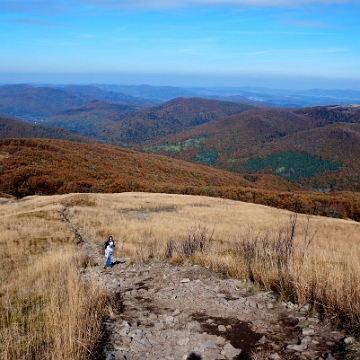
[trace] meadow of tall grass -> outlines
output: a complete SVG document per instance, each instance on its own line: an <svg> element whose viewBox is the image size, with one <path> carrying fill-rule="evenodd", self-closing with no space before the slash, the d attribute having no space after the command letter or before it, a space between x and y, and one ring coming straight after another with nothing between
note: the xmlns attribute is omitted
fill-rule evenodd
<svg viewBox="0 0 360 360"><path fill-rule="evenodd" d="M291 300L300 304L311 303L314 311L355 333L359 333L360 301L360 224L353 221L302 215L264 206L228 200L196 196L137 193L116 194L74 194L44 197L36 196L10 202L0 201L0 221L1 286L0 290L1 318L0 334L1 359L32 359L36 355L36 359L90 359L101 336L101 319L104 313L104 294L98 285L83 283L79 269L84 267L85 256L76 244L77 238L64 220L63 213L67 210L67 218L101 248L104 239L111 235L117 240L114 259L126 256L135 261L148 261L155 259L177 263L196 263L231 277L251 280L264 289L274 289L282 300Z"/></svg>
<svg viewBox="0 0 360 360"><path fill-rule="evenodd" d="M0 230L1 234L0 247L1 260L0 275L0 358L5 360L22 359L84 359L95 358L96 346L102 337L102 317L104 313L104 295L101 287L95 286L95 282L85 284L81 277L80 269L86 267L86 257L76 244L76 239L63 220L62 213L63 205L58 204L55 197L45 199L37 198L16 202L0 202Z"/></svg>
<svg viewBox="0 0 360 360"><path fill-rule="evenodd" d="M162 259L176 263L189 262L196 263L228 276L251 280L266 289L273 289L278 292L280 299L293 301L300 304L311 303L314 311L352 331L359 332L360 308L360 224L354 221L315 216L308 216L274 208L228 200L196 196L136 193L124 193L122 194L99 194L92 197L97 206L72 209L72 218L99 246L107 235L113 235L119 242L117 249L118 255L122 254L141 261L147 261L152 258Z"/></svg>

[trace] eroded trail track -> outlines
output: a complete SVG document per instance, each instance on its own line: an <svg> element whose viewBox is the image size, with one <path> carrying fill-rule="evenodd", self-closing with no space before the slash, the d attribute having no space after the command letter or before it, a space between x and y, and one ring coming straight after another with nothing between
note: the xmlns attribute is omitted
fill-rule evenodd
<svg viewBox="0 0 360 360"><path fill-rule="evenodd" d="M132 263L115 251L115 262L112 268L104 269L105 260L99 248L79 229L71 225L81 239L81 245L92 259L95 265L92 269L93 274L98 281L103 283L108 293L114 300L115 307L113 315L106 320L105 324L108 335L103 353L105 359L148 360L170 359L174 360L197 359L210 360L225 359L270 359L342 359L340 352L343 336L340 332L332 331L330 327L320 322L317 316L309 316L306 308L300 308L290 303L279 303L273 292L251 292L251 284L233 279L227 279L199 266L177 266L162 262L154 261L147 264ZM71 224L70 219L65 216L66 221Z"/></svg>

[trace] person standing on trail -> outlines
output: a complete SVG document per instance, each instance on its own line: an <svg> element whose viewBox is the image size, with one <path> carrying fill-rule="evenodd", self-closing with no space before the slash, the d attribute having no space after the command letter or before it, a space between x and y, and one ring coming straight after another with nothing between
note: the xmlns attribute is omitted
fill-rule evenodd
<svg viewBox="0 0 360 360"><path fill-rule="evenodd" d="M107 240L105 241L104 245L106 262L105 266L107 267L111 267L112 265L112 257L113 249L115 246L115 241L112 236L109 236Z"/></svg>
<svg viewBox="0 0 360 360"><path fill-rule="evenodd" d="M113 247L115 247L115 239L114 241L112 236L109 236L107 240L106 239L103 245L104 251L105 253L107 246L110 244L108 243L113 243Z"/></svg>
<svg viewBox="0 0 360 360"><path fill-rule="evenodd" d="M106 263L105 266L107 267L111 267L112 265L112 257L113 247L113 243L111 242L109 242L105 250Z"/></svg>

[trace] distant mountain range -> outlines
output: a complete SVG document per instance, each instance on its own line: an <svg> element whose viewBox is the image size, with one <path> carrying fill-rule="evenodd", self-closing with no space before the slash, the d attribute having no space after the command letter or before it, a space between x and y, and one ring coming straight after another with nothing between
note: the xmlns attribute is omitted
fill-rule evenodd
<svg viewBox="0 0 360 360"><path fill-rule="evenodd" d="M282 96L282 90L273 90L260 88L217 89L187 89L168 87L132 86L84 86L73 85L56 88L42 86L14 85L0 87L0 113L7 114L0 121L0 137L44 137L77 141L97 141L157 154L242 174L252 181L258 181L258 174L276 175L282 181L287 181L290 190L294 184L300 189L314 189L321 192L336 191L360 191L360 105L337 105L294 108L267 106L254 96L249 100L248 94L264 94L268 96ZM332 99L340 95L345 99L355 99L359 92L351 91L331 91L313 90L302 94L313 98L325 96ZM16 122L5 117L12 117L30 122L41 122L41 126ZM156 105L152 102L167 97L172 99ZM186 96L201 93L208 98ZM170 98L177 94L187 95L182 97ZM224 100L235 98L239 101ZM241 89L245 92L240 95Z"/></svg>
<svg viewBox="0 0 360 360"><path fill-rule="evenodd" d="M176 98L160 105L139 109L124 105L118 105L101 102L93 102L74 109L65 111L49 118L43 122L48 126L55 126L64 128L83 136L94 136L105 141L129 146L171 134L187 131L197 126L222 117L241 113L255 107L251 105L218 100L197 98Z"/></svg>
<svg viewBox="0 0 360 360"><path fill-rule="evenodd" d="M108 92L102 90L91 86L69 86L68 88L42 87L35 87L25 84L13 85L0 86L0 115L28 122L39 123L61 112L82 106L96 100L106 101L113 103L130 105L138 108L154 104L142 99L136 98L123 94Z"/></svg>
<svg viewBox="0 0 360 360"><path fill-rule="evenodd" d="M20 84L0 86L0 115L24 121L37 123L45 120L64 111L79 107L96 100L119 104L127 105L137 108L150 107L180 97L188 98L197 97L243 103L255 106L296 108L314 106L360 104L360 91L344 90L326 90L316 89L304 91L296 91L250 87L228 88L224 87L204 88L185 88L165 86L135 85L76 85L60 86L56 85L46 86Z"/></svg>
<svg viewBox="0 0 360 360"><path fill-rule="evenodd" d="M289 108L297 108L311 106L342 105L351 104L360 104L360 91L346 90L326 90L322 89L300 90L273 89L269 88L250 87L228 88L216 87L212 89L199 89L197 93L199 96L226 99L230 101L242 101L253 102L253 104Z"/></svg>
<svg viewBox="0 0 360 360"><path fill-rule="evenodd" d="M142 107L155 105L153 101L144 100L145 96L139 96L119 91L106 91L100 88L95 86L91 86L72 85L61 88L67 92L75 94L82 96L91 96L95 100L102 100L113 103L118 103L130 105L136 107Z"/></svg>

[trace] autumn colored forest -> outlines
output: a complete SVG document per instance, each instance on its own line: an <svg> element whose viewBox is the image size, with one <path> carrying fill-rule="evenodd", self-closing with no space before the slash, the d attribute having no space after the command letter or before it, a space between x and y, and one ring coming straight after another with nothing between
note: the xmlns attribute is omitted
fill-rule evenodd
<svg viewBox="0 0 360 360"><path fill-rule="evenodd" d="M360 221L360 194L355 192L337 192L321 193L302 189L282 177L267 174L251 175L241 175L201 165L173 159L168 157L138 152L109 145L89 144L59 140L41 139L1 139L0 144L0 188L1 196L10 196L21 198L31 195L46 195L70 193L104 193L138 191L144 192L201 195L238 200L306 213Z"/></svg>

